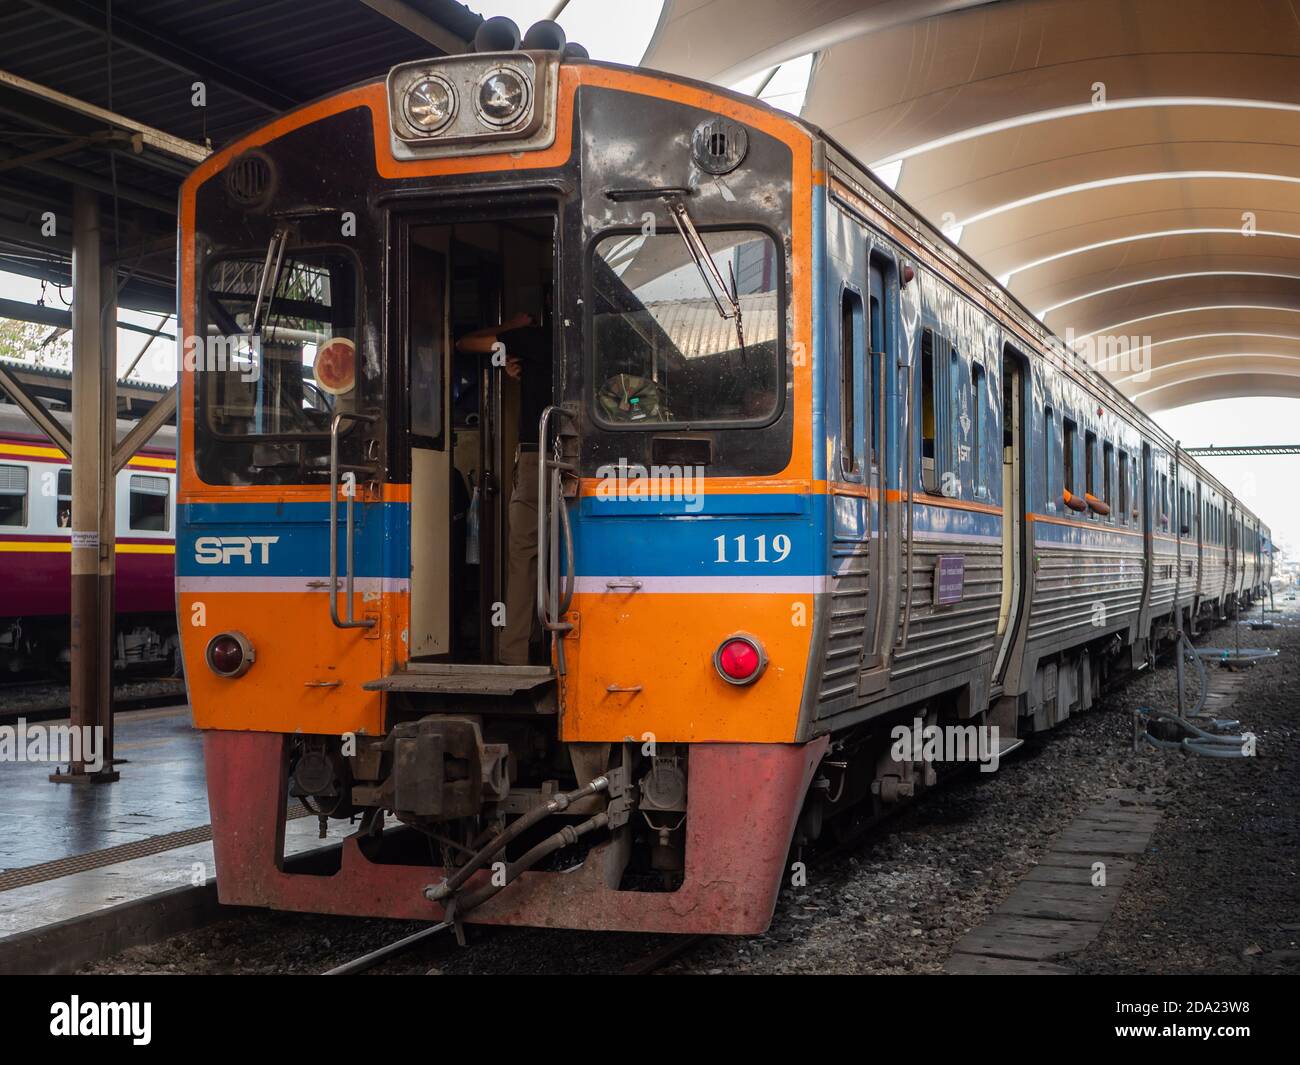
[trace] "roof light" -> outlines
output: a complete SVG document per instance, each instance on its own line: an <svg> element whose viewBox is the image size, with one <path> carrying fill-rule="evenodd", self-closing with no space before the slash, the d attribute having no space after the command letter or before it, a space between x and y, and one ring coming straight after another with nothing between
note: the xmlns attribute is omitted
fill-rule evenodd
<svg viewBox="0 0 1300 1065"><path fill-rule="evenodd" d="M407 91L403 101L403 108L407 122L419 133L429 135L436 133L450 123L456 112L457 100L455 89L451 82L439 75L431 74L415 82Z"/></svg>
<svg viewBox="0 0 1300 1065"><path fill-rule="evenodd" d="M479 80L476 91L476 104L479 117L484 123L497 128L507 127L515 123L527 112L530 92L528 79L518 70L509 66L500 66L490 70Z"/></svg>

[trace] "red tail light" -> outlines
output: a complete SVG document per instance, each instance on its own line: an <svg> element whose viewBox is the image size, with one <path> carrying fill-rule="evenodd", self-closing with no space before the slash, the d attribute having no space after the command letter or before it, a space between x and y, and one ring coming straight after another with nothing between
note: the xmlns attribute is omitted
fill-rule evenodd
<svg viewBox="0 0 1300 1065"><path fill-rule="evenodd" d="M725 639L714 654L714 664L720 676L729 683L736 685L747 685L758 679L767 664L767 659L761 644L754 638L740 633Z"/></svg>
<svg viewBox="0 0 1300 1065"><path fill-rule="evenodd" d="M227 678L236 678L246 673L256 659L251 643L240 632L229 632L217 635L210 640L206 648L205 657L210 669L219 676Z"/></svg>

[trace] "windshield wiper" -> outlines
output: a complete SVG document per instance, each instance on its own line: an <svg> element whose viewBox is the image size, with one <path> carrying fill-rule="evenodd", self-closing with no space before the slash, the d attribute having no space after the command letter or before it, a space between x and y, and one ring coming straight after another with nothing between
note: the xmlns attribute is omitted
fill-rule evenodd
<svg viewBox="0 0 1300 1065"><path fill-rule="evenodd" d="M252 317L248 331L250 336L260 336L262 321L269 317L271 307L278 284L288 239L288 228L281 226L276 228L269 242L265 262L256 293Z"/></svg>
<svg viewBox="0 0 1300 1065"><path fill-rule="evenodd" d="M700 275L722 319L740 318L740 304L733 288L729 289L682 201L674 200L669 205L672 218ZM729 311L723 304L724 299L728 305Z"/></svg>

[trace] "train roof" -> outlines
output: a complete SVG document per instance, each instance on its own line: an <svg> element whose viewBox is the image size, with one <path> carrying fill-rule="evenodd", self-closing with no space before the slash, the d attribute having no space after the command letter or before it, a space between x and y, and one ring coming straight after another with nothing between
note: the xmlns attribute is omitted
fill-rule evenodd
<svg viewBox="0 0 1300 1065"><path fill-rule="evenodd" d="M913 237L933 254L942 257L964 275L966 282L981 290L1041 346L1040 355L1054 344L1061 350L1070 350L1063 340L1055 335L1032 311L974 259L967 254L902 197L882 183L869 168L821 127L749 95L708 82L652 69L567 56L563 63L621 70L691 86L771 114L804 130L814 142L821 142L855 170L854 179L868 184L876 206L902 227L910 229ZM1083 368L1082 376L1115 410L1120 410L1168 452L1178 451L1179 463L1195 471L1200 479L1211 484L1239 509L1251 514L1262 529L1258 516L1242 506L1233 493L1198 462L1181 451L1177 443L1157 423L1091 366ZM361 85L385 82L385 77L367 79L324 95L318 99L333 97ZM251 129L221 148L225 152L251 135ZM185 179L185 185L197 180L198 168ZM308 101L291 110L311 106Z"/></svg>
<svg viewBox="0 0 1300 1065"><path fill-rule="evenodd" d="M22 409L11 403L0 403L0 438L22 437L27 438L37 437L44 438L44 434L30 419ZM140 450L159 452L175 455L176 450L176 428L171 425L163 425ZM50 411L51 416L71 433L72 418L70 413L62 411ZM116 419L117 438L119 442L134 426L135 421Z"/></svg>

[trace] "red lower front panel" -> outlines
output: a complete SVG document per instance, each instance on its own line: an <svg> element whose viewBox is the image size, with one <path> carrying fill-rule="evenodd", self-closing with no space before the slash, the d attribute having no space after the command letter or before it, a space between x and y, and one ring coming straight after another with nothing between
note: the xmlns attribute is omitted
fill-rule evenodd
<svg viewBox="0 0 1300 1065"><path fill-rule="evenodd" d="M794 825L813 772L828 743L824 737L805 745L749 744L701 744L691 745L685 879L679 890L669 893L619 891L606 884L603 847L594 848L579 871L563 873L528 872L465 918L474 923L653 932L757 934L768 927L783 876ZM423 889L444 876L440 868L372 864L349 838L342 843L342 869L330 876L285 873L282 864L286 780L285 735L209 730L205 736L206 763L220 902L307 912L438 920L443 910L423 897ZM470 888L487 881L486 871L470 880Z"/></svg>

